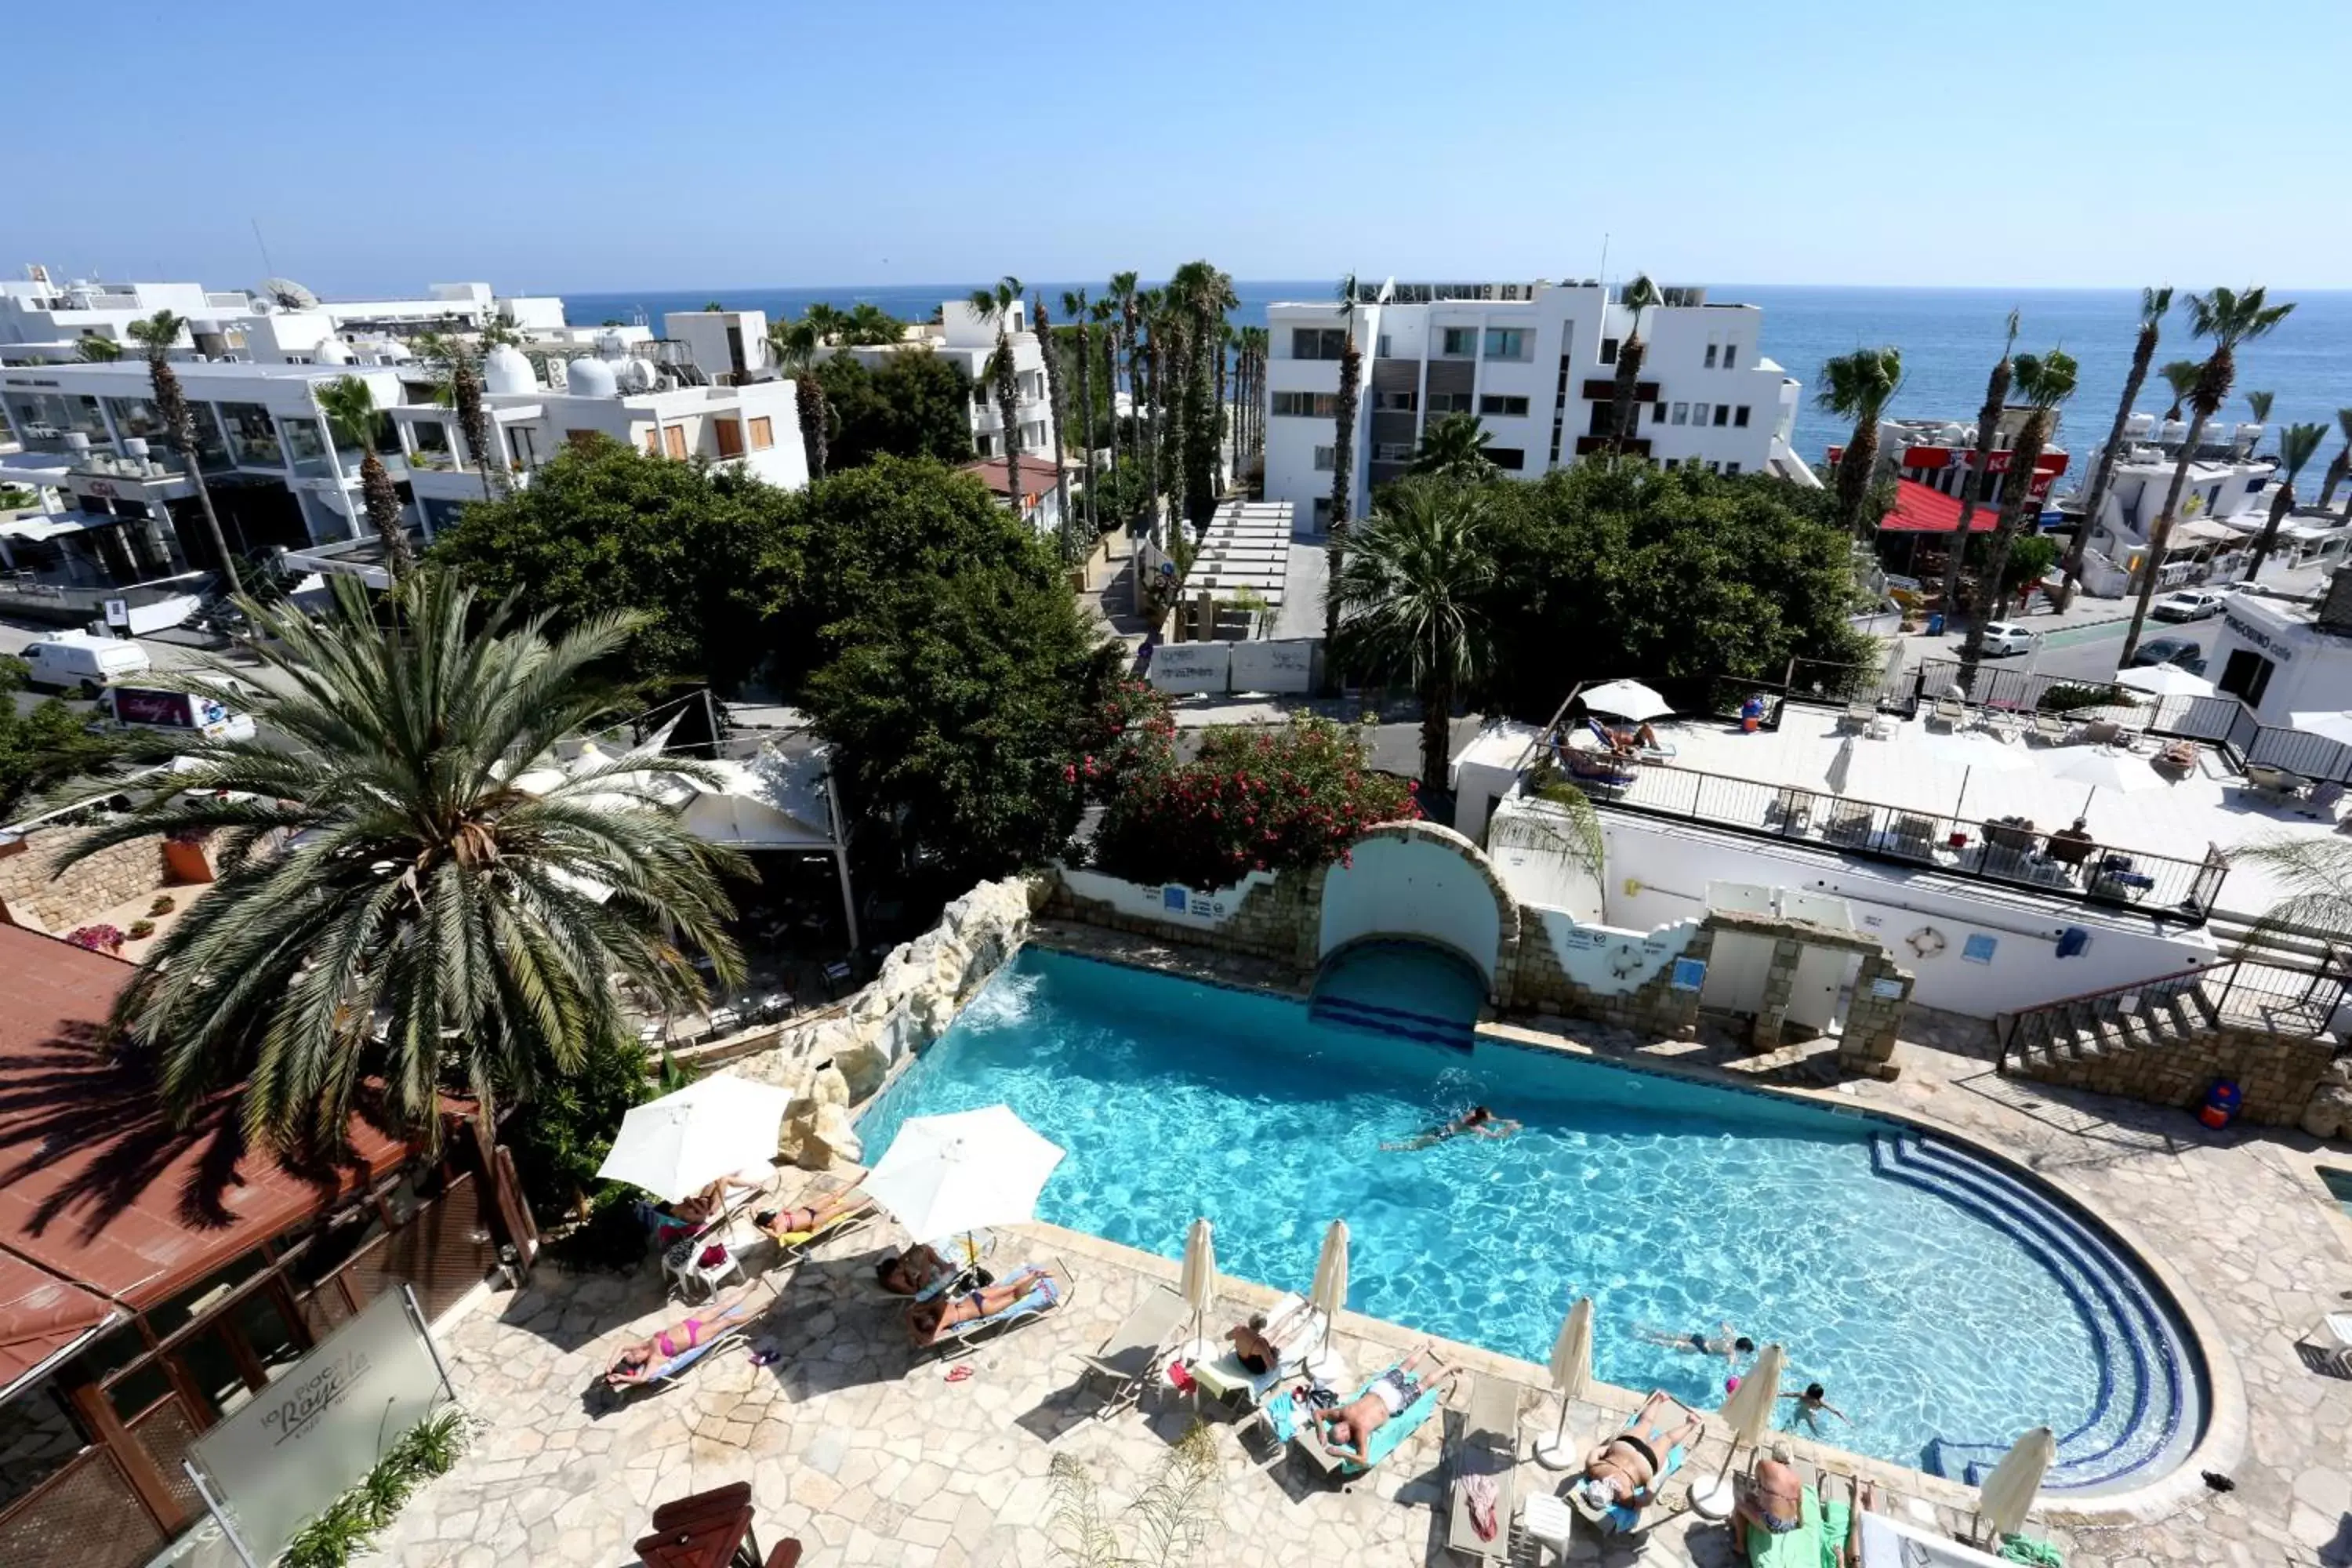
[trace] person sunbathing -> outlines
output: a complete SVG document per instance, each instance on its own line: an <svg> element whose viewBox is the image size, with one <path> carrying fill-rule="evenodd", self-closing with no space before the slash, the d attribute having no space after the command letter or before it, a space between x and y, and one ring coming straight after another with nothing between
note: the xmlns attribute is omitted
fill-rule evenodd
<svg viewBox="0 0 2352 1568"><path fill-rule="evenodd" d="M1686 1449L1696 1443L1704 1426L1699 1417L1685 1411L1663 1391L1652 1394L1627 1426L1609 1436L1589 1453L1583 1471L1572 1483L1573 1496L1586 1512L1606 1529L1621 1532L1636 1527L1642 1512L1654 1500L1657 1485L1679 1468ZM1671 1426L1665 1425L1670 1413L1681 1412L1685 1418Z"/></svg>
<svg viewBox="0 0 2352 1568"><path fill-rule="evenodd" d="M992 1278L984 1268L954 1262L929 1244L913 1244L898 1253L886 1255L876 1266L877 1282L887 1292L924 1302L953 1288L959 1280L968 1278L982 1287L993 1282Z"/></svg>
<svg viewBox="0 0 2352 1568"><path fill-rule="evenodd" d="M1770 1563L1859 1568L1862 1562L1863 1517L1878 1506L1874 1484L1865 1481L1855 1486L1852 1504L1833 1502L1828 1496L1830 1478L1824 1475L1818 1493L1808 1492L1796 1470L1781 1459L1769 1457L1758 1464L1752 1484L1743 1489L1733 1514L1733 1555L1738 1563Z"/></svg>
<svg viewBox="0 0 2352 1568"><path fill-rule="evenodd" d="M808 1236L870 1205L870 1201L854 1188L828 1196L817 1205L761 1212L754 1215L754 1226L761 1231L779 1240L790 1236Z"/></svg>
<svg viewBox="0 0 2352 1568"><path fill-rule="evenodd" d="M688 1316L677 1324L656 1331L651 1338L621 1347L603 1376L607 1386L617 1389L642 1384L657 1374L660 1369L699 1345L742 1316L745 1307L739 1301L707 1318Z"/></svg>
<svg viewBox="0 0 2352 1568"><path fill-rule="evenodd" d="M724 1212L726 1197L730 1190L753 1191L764 1184L736 1174L719 1178L695 1193L675 1202L655 1205L656 1242L664 1248L700 1232Z"/></svg>
<svg viewBox="0 0 2352 1568"><path fill-rule="evenodd" d="M1045 1310L1060 1301L1064 1287L1051 1272L1033 1265L1000 1282L961 1295L919 1303L907 1314L909 1340L918 1346L931 1345L949 1336L950 1330Z"/></svg>
<svg viewBox="0 0 2352 1568"><path fill-rule="evenodd" d="M1418 1349L1374 1381L1361 1396L1348 1405L1315 1412L1311 1419L1319 1427L1326 1448L1336 1456L1369 1467L1372 1436L1388 1421L1408 1410L1424 1395L1451 1379L1454 1371L1449 1367L1433 1378L1423 1378L1416 1370L1428 1352Z"/></svg>
<svg viewBox="0 0 2352 1568"><path fill-rule="evenodd" d="M1478 1105L1447 1122L1429 1128L1405 1140L1381 1145L1382 1152L1408 1152L1424 1149L1456 1137L1470 1135L1492 1139L1506 1137L1522 1127L1518 1121L1496 1118L1488 1107Z"/></svg>
<svg viewBox="0 0 2352 1568"><path fill-rule="evenodd" d="M1234 1344L1235 1356L1243 1367L1254 1376L1263 1376L1276 1368L1316 1330L1319 1314L1305 1300L1295 1300L1286 1310L1271 1317L1265 1313L1253 1314L1245 1322L1229 1330L1225 1337Z"/></svg>

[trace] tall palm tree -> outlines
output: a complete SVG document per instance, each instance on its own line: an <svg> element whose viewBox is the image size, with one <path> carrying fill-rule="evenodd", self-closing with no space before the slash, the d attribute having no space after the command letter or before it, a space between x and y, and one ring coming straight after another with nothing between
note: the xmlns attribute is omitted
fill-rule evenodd
<svg viewBox="0 0 2352 1568"><path fill-rule="evenodd" d="M803 312L802 319L814 334L814 347L821 348L848 342L849 318L828 302L817 301L810 304Z"/></svg>
<svg viewBox="0 0 2352 1568"><path fill-rule="evenodd" d="M1116 473L1122 460L1119 451L1119 426L1116 409L1119 359L1119 315L1116 301L1098 298L1088 307L1092 324L1101 330L1100 365L1104 393L1103 404L1110 417L1112 440L1105 449L1109 470Z"/></svg>
<svg viewBox="0 0 2352 1568"><path fill-rule="evenodd" d="M83 363L115 363L121 359L122 353L121 345L113 340L94 334L81 336L77 344L78 359Z"/></svg>
<svg viewBox="0 0 2352 1568"><path fill-rule="evenodd" d="M315 400L340 444L347 442L362 452L360 471L364 514L383 542L387 572L395 584L409 574L415 563L401 515L401 504L395 487L375 451L378 416L370 384L357 375L347 374L314 392Z"/></svg>
<svg viewBox="0 0 2352 1568"><path fill-rule="evenodd" d="M2190 360L2179 360L2167 363L2158 373L2170 387L2172 398L2164 416L2165 423L2178 423L2181 418L2184 405L2194 387L2203 366L2200 362Z"/></svg>
<svg viewBox="0 0 2352 1568"><path fill-rule="evenodd" d="M1009 336L1012 307L1021 300L1023 285L1017 278L1005 274L993 289L975 289L970 297L970 304L982 324L993 322L997 330L996 347L984 370L992 384L1003 429L1003 450L1009 483L1017 511L1020 490L1019 460L1021 454L1017 380L1013 348Z"/></svg>
<svg viewBox="0 0 2352 1568"><path fill-rule="evenodd" d="M2274 392L2267 390L2248 391L2244 395L2254 423L2267 425L2275 398Z"/></svg>
<svg viewBox="0 0 2352 1568"><path fill-rule="evenodd" d="M473 346L446 333L423 333L417 342L425 357L438 364L446 378L443 390L457 413L461 434L478 469L486 500L493 498L506 488L506 472L501 452L493 438L485 404L478 356Z"/></svg>
<svg viewBox="0 0 2352 1568"><path fill-rule="evenodd" d="M2053 347L2046 355L2016 355L2013 382L2031 411L2012 448L2000 514L1990 542L1977 593L1979 613L1973 617L1962 655L1963 666L1971 668L1981 660L1985 629L1991 619L1991 606L2000 593L2011 547L2030 516L2038 515L2039 508L2032 498L2034 467L2055 430L2058 408L2076 391L2078 366L2074 357Z"/></svg>
<svg viewBox="0 0 2352 1568"><path fill-rule="evenodd" d="M1878 458L1878 426L1904 378L1899 349L1890 345L1878 348L1861 348L1828 361L1822 367L1822 386L1815 400L1821 410L1853 420L1853 433L1846 445L1835 476L1838 512L1844 526L1858 538L1865 534L1868 492Z"/></svg>
<svg viewBox="0 0 2352 1568"><path fill-rule="evenodd" d="M1094 316L1084 288L1063 291L1061 308L1072 325L1076 345L1076 360L1079 384L1079 416L1087 520L1090 539L1099 533L1096 514L1095 423L1092 391L1093 329Z"/></svg>
<svg viewBox="0 0 2352 1568"><path fill-rule="evenodd" d="M1136 377L1131 394L1139 449L1146 470L1148 504L1156 527L1159 500L1162 492L1157 417L1158 392L1160 381L1160 351L1163 345L1161 324L1155 320L1156 301L1153 290L1139 290L1137 297L1137 335L1131 374Z"/></svg>
<svg viewBox="0 0 2352 1568"><path fill-rule="evenodd" d="M898 319L870 301L861 301L855 305L840 324L844 342L864 345L887 345L900 342L904 336L905 325Z"/></svg>
<svg viewBox="0 0 2352 1568"><path fill-rule="evenodd" d="M2013 309L2007 317L2003 353L1989 374L1984 400L1979 408L1977 436L1968 473L1962 479L1962 509L1948 552L1941 599L1948 628L1957 611L1960 580L1976 510L1994 485L1991 465L2014 367L2013 350L2020 325L2020 312Z"/></svg>
<svg viewBox="0 0 2352 1568"><path fill-rule="evenodd" d="M2336 422L2344 436L2345 445L2331 460L2326 471L2323 489L2318 504L2324 510L2332 504L2336 489L2352 472L2352 408L2339 408L2336 413ZM2347 505L2347 517L2352 517L2352 505Z"/></svg>
<svg viewBox="0 0 2352 1568"><path fill-rule="evenodd" d="M829 410L824 388L814 373L823 340L818 334L815 313L819 307L814 305L799 321L779 321L770 323L767 335L781 374L794 380L796 414L803 443L806 463L812 483L824 479L828 469Z"/></svg>
<svg viewBox="0 0 2352 1568"><path fill-rule="evenodd" d="M220 879L156 944L117 1003L114 1017L131 1050L156 1064L164 1104L184 1119L212 1094L238 1086L247 1135L288 1147L333 1145L363 1097L404 1128L435 1137L445 1088L472 1095L486 1123L502 1099L526 1098L543 1075L572 1071L590 1047L635 1034L621 1005L625 983L675 1008L703 995L687 952L707 952L722 985L740 976L720 877L742 862L689 834L639 758L575 765L541 792L521 787L526 767L548 775L555 745L629 711L589 669L622 649L635 624L627 616L594 616L561 639L488 610L448 574L426 568L397 585L401 615L385 622L353 579L333 578L334 607L326 623L247 602L271 678L234 690L220 660L183 684L247 708L268 740L159 736L140 760L176 753L189 760L161 786L125 785L139 804L75 842L68 862L159 833L217 832ZM698 779L705 765L664 760L663 770Z"/></svg>
<svg viewBox="0 0 2352 1568"><path fill-rule="evenodd" d="M1271 345L1270 329L1265 326L1253 326L1243 329L1244 362L1247 374L1247 392L1243 400L1247 449L1253 458L1261 456L1264 448L1266 395L1265 377Z"/></svg>
<svg viewBox="0 0 2352 1568"><path fill-rule="evenodd" d="M2254 284L2242 292L2218 287L2207 294L2189 294L2187 305L2192 335L2210 340L2213 345L2189 397L2193 419L2179 454L2162 509L2154 525L2142 571L2137 605L2120 659L2126 668L2137 649L2188 477L2208 424L2225 404L2234 383L2236 348L2267 335L2294 309L2293 303L2268 304L2265 287Z"/></svg>
<svg viewBox="0 0 2352 1568"><path fill-rule="evenodd" d="M2252 935L2257 942L2267 935L2309 931L2352 938L2352 840L2331 835L2293 837L2281 835L2240 846L2230 851L2232 865L2254 865L2271 873L2272 881L2286 889L2286 896L2272 905L2255 923Z"/></svg>
<svg viewBox="0 0 2352 1568"><path fill-rule="evenodd" d="M1052 438L1055 489L1061 552L1066 562L1076 560L1074 520L1071 516L1064 457L1063 408L1059 392L1058 351L1053 337L1045 302L1041 293L1031 300L1032 327L1040 348L1041 368Z"/></svg>
<svg viewBox="0 0 2352 1568"><path fill-rule="evenodd" d="M1223 363L1230 311L1239 303L1230 277L1205 260L1196 260L1179 267L1170 287L1187 318L1185 327L1191 363L1184 392L1182 447L1187 517L1197 533L1204 533L1216 509L1216 474L1224 419Z"/></svg>
<svg viewBox="0 0 2352 1568"><path fill-rule="evenodd" d="M2161 321L2171 305L2171 288L2143 288L2140 321L2129 371L2108 435L2093 474L2075 531L2064 554L2059 609L2070 605L2082 572L2093 528L2102 512L2123 442L2126 425L2146 381L2159 338Z"/></svg>
<svg viewBox="0 0 2352 1568"><path fill-rule="evenodd" d="M229 593L234 596L244 593L236 560L229 552L201 466L193 413L168 357L185 327L185 320L166 309L142 321L131 322L124 330L144 350L157 413L184 461L187 476L193 482L211 547L221 566Z"/></svg>
<svg viewBox="0 0 2352 1568"><path fill-rule="evenodd" d="M1139 358L1139 293L1138 273L1131 270L1114 273L1107 285L1107 296L1118 316L1118 340L1125 366L1125 377L1129 397L1129 461L1139 458L1141 454L1138 439L1142 404ZM1118 381L1113 381L1110 399L1115 412Z"/></svg>
<svg viewBox="0 0 2352 1568"><path fill-rule="evenodd" d="M1403 677L1413 686L1422 711L1423 790L1432 795L1445 788L1452 711L1457 693L1483 678L1492 650L1484 603L1497 580L1499 565L1485 536L1485 500L1479 489L1434 478L1411 478L1385 489L1373 514L1355 534L1328 598L1339 609L1338 642L1350 668Z"/></svg>
<svg viewBox="0 0 2352 1568"><path fill-rule="evenodd" d="M2244 580L2253 582L2275 547L2276 539L2284 521L2294 505L2294 487L2301 472L2319 449L2327 429L2320 423L2299 423L2288 426L2279 434L2280 463L2283 480L2273 501L2264 528L2255 544Z"/></svg>
<svg viewBox="0 0 2352 1568"><path fill-rule="evenodd" d="M1612 393L1612 431L1617 456L1622 457L1625 443L1633 437L1637 415L1634 399L1646 350L1641 336L1642 311L1660 303L1664 296L1647 274L1638 274L1620 293L1619 304L1633 312L1631 328L1618 353Z"/></svg>
<svg viewBox="0 0 2352 1568"><path fill-rule="evenodd" d="M1476 416L1458 413L1448 415L1425 429L1408 472L1412 475L1427 475L1475 482L1493 476L1497 470L1486 451L1493 437Z"/></svg>
<svg viewBox="0 0 2352 1568"><path fill-rule="evenodd" d="M1361 358L1355 332L1357 281L1353 272L1343 277L1336 291L1345 327L1336 399L1333 478L1327 546L1328 581L1337 585L1345 560L1346 538L1349 521L1358 393L1356 384ZM1339 597L1327 593L1326 646L1331 656L1327 658L1327 684L1336 683L1338 669Z"/></svg>

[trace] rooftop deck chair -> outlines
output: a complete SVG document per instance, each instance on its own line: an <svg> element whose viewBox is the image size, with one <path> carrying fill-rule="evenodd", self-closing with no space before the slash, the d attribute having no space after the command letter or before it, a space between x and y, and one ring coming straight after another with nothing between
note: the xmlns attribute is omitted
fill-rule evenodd
<svg viewBox="0 0 2352 1568"><path fill-rule="evenodd" d="M598 1384L605 1408L618 1408L641 1389L670 1385L698 1363L716 1352L744 1341L751 1323L747 1309L740 1302L721 1315L731 1325L646 1371L641 1380L616 1387L599 1375Z"/></svg>
<svg viewBox="0 0 2352 1568"><path fill-rule="evenodd" d="M1841 725L1866 731L1874 724L1877 717L1877 704L1874 697L1855 699L1848 703L1841 719Z"/></svg>
<svg viewBox="0 0 2352 1568"><path fill-rule="evenodd" d="M1358 1479L1381 1464L1422 1427L1440 1408L1453 1368L1424 1350L1423 1354L1436 1368L1413 1403L1373 1429L1365 1464L1333 1454L1322 1440L1317 1424L1297 1409L1296 1401L1275 1399L1265 1406L1268 1421L1291 1452L1304 1457L1324 1479ZM1402 1359L1367 1379L1339 1404L1344 1405L1364 1396L1381 1377L1402 1367ZM1287 1418L1276 1414L1287 1405Z"/></svg>
<svg viewBox="0 0 2352 1568"><path fill-rule="evenodd" d="M1323 1348L1328 1327L1326 1315L1295 1292L1283 1295L1265 1315L1261 1331L1281 1352L1277 1363L1262 1373L1252 1373L1242 1363L1236 1351L1231 1350L1191 1368L1205 1392L1222 1403L1254 1407L1262 1404L1275 1387L1303 1373L1329 1386L1345 1380L1345 1368Z"/></svg>
<svg viewBox="0 0 2352 1568"><path fill-rule="evenodd" d="M1500 1563L1509 1559L1509 1525L1516 1510L1515 1481L1519 1422L1526 1390L1511 1380L1473 1373L1460 1434L1449 1450L1451 1512L1448 1549L1480 1561ZM1476 1527L1476 1515L1485 1510L1474 1507L1473 1490L1492 1485L1492 1535L1482 1537Z"/></svg>
<svg viewBox="0 0 2352 1568"><path fill-rule="evenodd" d="M2123 727L2116 721L2105 720L2094 720L2084 722L2074 733L2074 739L2076 743L2097 745L2120 745L2126 743Z"/></svg>
<svg viewBox="0 0 2352 1568"><path fill-rule="evenodd" d="M1658 1457L1657 1471L1649 1488L1650 1500L1638 1509L1628 1503L1617 1503L1606 1509L1595 1509L1573 1483L1569 1489L1569 1500L1574 1510L1607 1535L1621 1538L1641 1536L1666 1515L1661 1496L1665 1481L1681 1468L1689 1453L1706 1438L1704 1426L1686 1447L1674 1448ZM1652 1401L1661 1403L1676 1426L1700 1417L1686 1405L1657 1390L1644 1403L1644 1410ZM1621 1430L1631 1429L1640 1418L1641 1410L1628 1416ZM1603 1435L1604 1442L1617 1435L1613 1432Z"/></svg>
<svg viewBox="0 0 2352 1568"><path fill-rule="evenodd" d="M1966 721L1968 711L1965 704L1958 698L1947 696L1936 700L1931 713L1931 718L1955 730Z"/></svg>
<svg viewBox="0 0 2352 1568"><path fill-rule="evenodd" d="M1188 1321L1185 1302L1175 1290L1161 1285L1151 1289L1092 1354L1082 1356L1081 1386L1099 1386L1106 1392L1096 1415L1105 1419L1139 1403L1142 1394Z"/></svg>
<svg viewBox="0 0 2352 1568"><path fill-rule="evenodd" d="M2055 715L2036 713L2032 721L2032 733L2034 738L2050 744L2063 744L2072 733L2072 726L2063 718Z"/></svg>
<svg viewBox="0 0 2352 1568"><path fill-rule="evenodd" d="M1075 1288L1075 1274L1057 1258L1051 1265L1038 1269L1050 1284L1050 1291L1039 1288L995 1313L945 1327L929 1344L917 1348L915 1360L919 1363L927 1359L955 1360L972 1353L980 1345L1023 1324L1048 1315L1067 1303Z"/></svg>

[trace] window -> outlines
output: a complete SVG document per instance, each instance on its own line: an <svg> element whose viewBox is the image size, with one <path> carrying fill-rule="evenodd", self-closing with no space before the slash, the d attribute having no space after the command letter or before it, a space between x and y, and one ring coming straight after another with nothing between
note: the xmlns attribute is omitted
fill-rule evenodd
<svg viewBox="0 0 2352 1568"><path fill-rule="evenodd" d="M1735 342L1727 342L1724 345L1721 362L1721 368L1727 370L1737 369L1737 358L1738 352L1738 345Z"/></svg>
<svg viewBox="0 0 2352 1568"><path fill-rule="evenodd" d="M1732 406L1726 405L1715 405L1713 423L1717 427L1728 426Z"/></svg>
<svg viewBox="0 0 2352 1568"><path fill-rule="evenodd" d="M1344 354L1346 332L1341 329L1326 328L1322 329L1294 329L1291 333L1292 350L1291 358L1302 360L1339 360Z"/></svg>
<svg viewBox="0 0 2352 1568"><path fill-rule="evenodd" d="M1525 467L1525 452L1523 448L1489 447L1486 453L1488 459L1500 468L1508 471L1522 471Z"/></svg>
<svg viewBox="0 0 2352 1568"><path fill-rule="evenodd" d="M1314 498L1311 507L1311 518L1314 528L1318 531L1328 530L1332 513L1331 499L1328 496Z"/></svg>
<svg viewBox="0 0 2352 1568"><path fill-rule="evenodd" d="M1619 341L1613 338L1607 338L1602 341L1600 354L1600 363L1605 364L1613 364L1616 361L1619 350Z"/></svg>
<svg viewBox="0 0 2352 1568"><path fill-rule="evenodd" d="M1376 340L1376 357L1384 358L1391 357L1391 340L1390 334L1381 333Z"/></svg>
<svg viewBox="0 0 2352 1568"><path fill-rule="evenodd" d="M1751 405L1739 405L1736 409L1734 422L1736 426L1743 428L1749 426Z"/></svg>
<svg viewBox="0 0 2352 1568"><path fill-rule="evenodd" d="M712 421L719 456L723 458L740 457L744 450L742 431L740 422L731 418L719 418Z"/></svg>
<svg viewBox="0 0 2352 1568"><path fill-rule="evenodd" d="M1727 461L1724 467L1724 471L1727 476L1737 476L1740 471L1741 465L1736 461Z"/></svg>
<svg viewBox="0 0 2352 1568"><path fill-rule="evenodd" d="M1272 395L1272 413L1277 416L1309 416L1328 418L1336 416L1338 401L1336 394L1276 391Z"/></svg>
<svg viewBox="0 0 2352 1568"><path fill-rule="evenodd" d="M1373 395L1373 408L1380 412L1414 412L1417 406L1418 394L1411 390L1399 391L1376 391Z"/></svg>
<svg viewBox="0 0 2352 1568"><path fill-rule="evenodd" d="M1522 329L1488 328L1485 334L1485 354L1489 359L1523 360L1528 357L1527 332Z"/></svg>
<svg viewBox="0 0 2352 1568"><path fill-rule="evenodd" d="M1478 411L1482 416L1503 417L1525 417L1529 412L1529 400L1527 396L1486 395L1480 397Z"/></svg>
<svg viewBox="0 0 2352 1568"><path fill-rule="evenodd" d="M1374 444L1372 456L1375 462L1409 462L1413 456L1414 448L1412 442L1385 442Z"/></svg>
<svg viewBox="0 0 2352 1568"><path fill-rule="evenodd" d="M1313 467L1317 471L1328 472L1336 468L1336 447L1332 446L1317 446L1313 453Z"/></svg>
<svg viewBox="0 0 2352 1568"><path fill-rule="evenodd" d="M1461 327L1442 328L1441 353L1444 357L1455 358L1473 358L1476 353L1477 332L1475 328Z"/></svg>
<svg viewBox="0 0 2352 1568"><path fill-rule="evenodd" d="M1473 395L1467 392L1454 393L1433 393L1430 395L1428 408L1432 415L1473 412Z"/></svg>
<svg viewBox="0 0 2352 1568"><path fill-rule="evenodd" d="M598 439L599 433L592 429L577 428L567 428L564 434L564 439L567 446L575 449L583 449L592 446Z"/></svg>
<svg viewBox="0 0 2352 1568"><path fill-rule="evenodd" d="M1710 405L1703 401L1693 405L1692 425L1704 426L1708 424Z"/></svg>
<svg viewBox="0 0 2352 1568"><path fill-rule="evenodd" d="M2218 685L2221 691L2240 697L2249 704L2260 705L2274 668L2273 661L2249 649L2231 650Z"/></svg>
<svg viewBox="0 0 2352 1568"><path fill-rule="evenodd" d="M1687 403L1675 401L1673 405L1672 423L1676 426L1687 425L1689 406Z"/></svg>
<svg viewBox="0 0 2352 1568"><path fill-rule="evenodd" d="M1668 405L1662 401L1653 405L1654 411L1653 425L1662 425L1666 423L1668 416Z"/></svg>
<svg viewBox="0 0 2352 1568"><path fill-rule="evenodd" d="M683 460L688 455L686 428L681 425L667 426L662 431L667 453L670 458Z"/></svg>
<svg viewBox="0 0 2352 1568"><path fill-rule="evenodd" d="M1718 353L1718 345L1710 342L1705 350L1704 368L1716 368Z"/></svg>
<svg viewBox="0 0 2352 1568"><path fill-rule="evenodd" d="M771 449L773 446L772 419L769 416L755 416L749 420L750 447L755 451Z"/></svg>

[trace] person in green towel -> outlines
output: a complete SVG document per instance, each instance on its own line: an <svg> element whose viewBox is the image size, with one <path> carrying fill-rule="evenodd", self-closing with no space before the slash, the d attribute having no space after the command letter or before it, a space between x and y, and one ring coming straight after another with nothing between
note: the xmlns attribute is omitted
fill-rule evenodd
<svg viewBox="0 0 2352 1568"><path fill-rule="evenodd" d="M1873 1483L1860 1482L1851 1503L1828 1498L1830 1480L1825 1475L1819 1493L1806 1489L1795 1469L1778 1458L1766 1458L1758 1465L1752 1484L1743 1490L1733 1517L1735 1560L1752 1568L1857 1568L1862 1559L1862 1514L1877 1507Z"/></svg>

